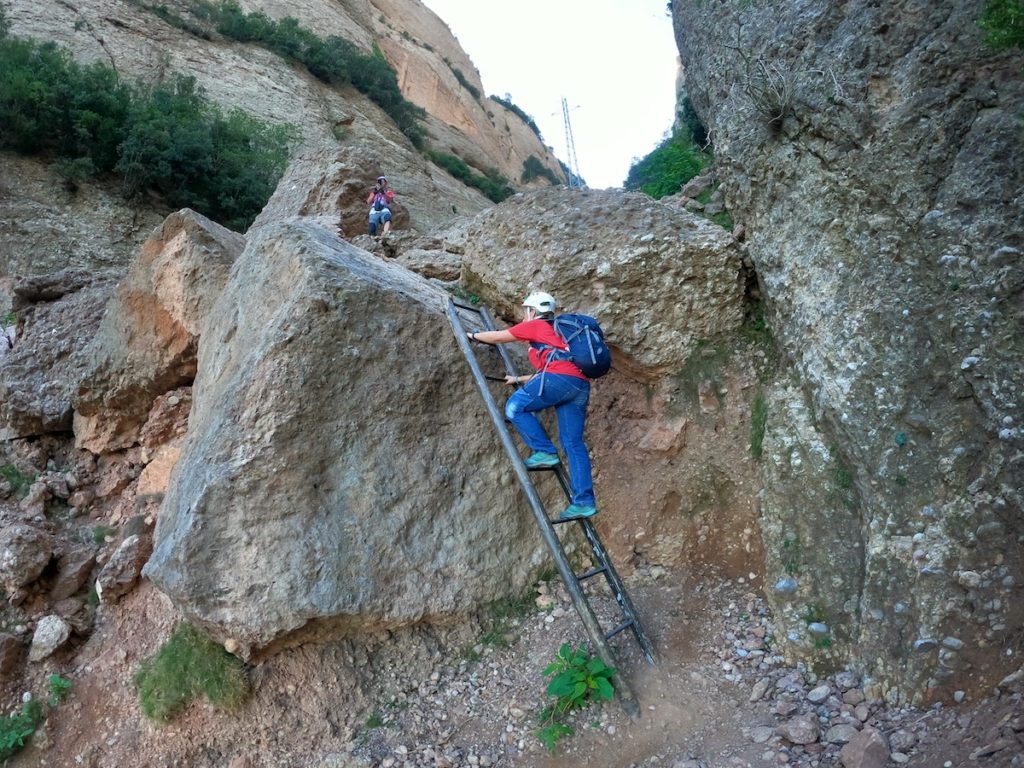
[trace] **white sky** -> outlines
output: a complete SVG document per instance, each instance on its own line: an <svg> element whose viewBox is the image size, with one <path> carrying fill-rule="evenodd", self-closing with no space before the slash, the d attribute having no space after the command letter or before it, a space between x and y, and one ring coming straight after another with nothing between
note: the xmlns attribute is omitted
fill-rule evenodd
<svg viewBox="0 0 1024 768"><path fill-rule="evenodd" d="M648 154L670 130L675 112L676 47L666 0L422 0L447 24L479 71L486 95L511 96L511 101L534 119L546 143L564 163L570 165L561 100L567 98L579 172L591 188L621 187L634 160Z"/></svg>

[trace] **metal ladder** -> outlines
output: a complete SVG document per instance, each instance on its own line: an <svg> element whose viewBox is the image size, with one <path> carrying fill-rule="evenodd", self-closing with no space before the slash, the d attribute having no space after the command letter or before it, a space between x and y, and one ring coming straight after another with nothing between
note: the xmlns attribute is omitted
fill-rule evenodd
<svg viewBox="0 0 1024 768"><path fill-rule="evenodd" d="M567 499L571 501L571 490L566 473L561 463L552 468L529 469L525 466L504 418L503 409L498 408L487 381L504 381L503 377L488 376L483 372L467 334L467 330L496 330L492 317L486 307L473 305L454 299L448 299L447 313L457 341L471 369L479 390L535 517L542 536L552 555L556 566L596 653L607 666L618 668L608 641L625 630L631 630L648 663L655 664L654 650L644 631L632 602L603 545L589 518L582 518L566 521L550 519L531 476L535 473L554 473ZM607 633L602 629L583 589L583 582L603 574L622 613L623 620ZM580 574L575 573L555 532L554 526L573 522L579 524L597 565ZM632 693L621 674L617 674L615 686L624 710L632 717L637 717L638 708ZM507 374L516 375L516 370L507 350L501 345L494 345L489 348L499 353ZM469 315L474 326L467 329L459 310Z"/></svg>

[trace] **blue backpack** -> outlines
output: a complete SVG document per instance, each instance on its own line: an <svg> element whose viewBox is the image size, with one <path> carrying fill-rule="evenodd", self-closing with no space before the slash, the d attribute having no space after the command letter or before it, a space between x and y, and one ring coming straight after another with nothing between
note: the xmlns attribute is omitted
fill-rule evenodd
<svg viewBox="0 0 1024 768"><path fill-rule="evenodd" d="M554 349L546 360L567 360L575 364L586 377L593 379L604 375L611 369L611 353L604 339L603 331L595 318L581 314L563 314L555 317L553 324L554 331L563 338L568 347L567 351Z"/></svg>

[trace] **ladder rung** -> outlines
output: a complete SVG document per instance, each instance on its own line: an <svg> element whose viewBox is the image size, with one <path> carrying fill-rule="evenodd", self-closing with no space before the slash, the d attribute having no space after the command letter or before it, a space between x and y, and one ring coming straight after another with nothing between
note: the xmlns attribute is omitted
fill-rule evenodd
<svg viewBox="0 0 1024 768"><path fill-rule="evenodd" d="M600 566L602 567L593 568L577 576L576 577L577 581L582 581L607 571L607 568L604 566Z"/></svg>
<svg viewBox="0 0 1024 768"><path fill-rule="evenodd" d="M617 627L613 630L605 635L606 640L609 640L624 630L628 628L634 624L634 619L630 619L625 622Z"/></svg>
<svg viewBox="0 0 1024 768"><path fill-rule="evenodd" d="M555 465L547 467L531 467L527 466L526 469L530 472L552 471L558 468L561 465Z"/></svg>

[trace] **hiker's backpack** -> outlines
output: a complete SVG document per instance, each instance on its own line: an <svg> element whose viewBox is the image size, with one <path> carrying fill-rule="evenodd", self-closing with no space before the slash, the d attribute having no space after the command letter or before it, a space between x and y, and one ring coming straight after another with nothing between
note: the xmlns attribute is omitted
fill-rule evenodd
<svg viewBox="0 0 1024 768"><path fill-rule="evenodd" d="M595 318L582 314L560 314L553 319L553 329L565 342L568 347L567 351L555 349L548 355L548 360L567 360L575 364L586 377L593 379L604 375L611 369L611 353L604 339L603 332L598 322Z"/></svg>

